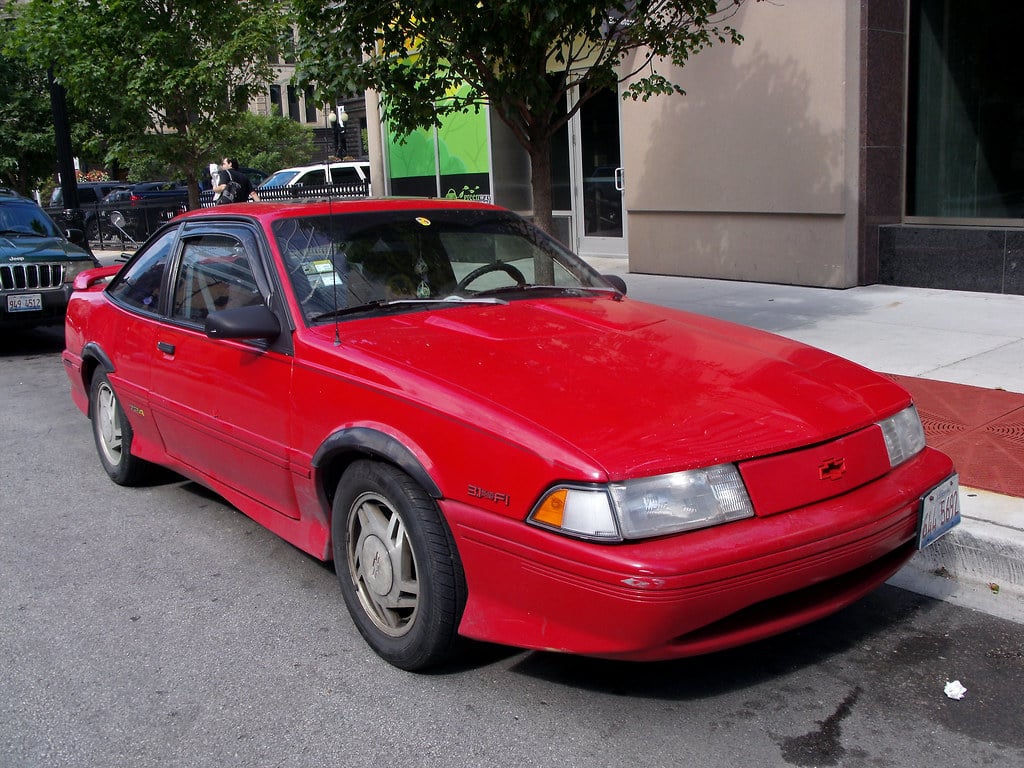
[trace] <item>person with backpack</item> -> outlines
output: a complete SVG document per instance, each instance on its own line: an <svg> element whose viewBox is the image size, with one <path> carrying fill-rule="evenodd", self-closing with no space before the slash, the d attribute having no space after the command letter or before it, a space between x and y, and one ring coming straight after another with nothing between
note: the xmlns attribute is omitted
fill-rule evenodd
<svg viewBox="0 0 1024 768"><path fill-rule="evenodd" d="M239 166L236 159L226 157L221 160L217 183L213 188L215 203L219 205L237 202L258 201L258 197L254 191L250 181L246 175L239 170Z"/></svg>

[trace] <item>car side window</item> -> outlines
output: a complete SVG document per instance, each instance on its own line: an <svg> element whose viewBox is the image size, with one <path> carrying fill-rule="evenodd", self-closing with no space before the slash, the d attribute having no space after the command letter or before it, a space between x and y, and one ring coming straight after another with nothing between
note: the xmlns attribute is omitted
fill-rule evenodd
<svg viewBox="0 0 1024 768"><path fill-rule="evenodd" d="M333 184L358 184L363 181L355 167L347 166L341 167L332 167L331 171L332 177Z"/></svg>
<svg viewBox="0 0 1024 768"><path fill-rule="evenodd" d="M317 185L322 185L326 183L326 171L323 169L315 169L304 174L294 183L298 185L308 186Z"/></svg>
<svg viewBox="0 0 1024 768"><path fill-rule="evenodd" d="M118 273L107 289L107 294L117 302L145 312L156 313L159 309L162 283L176 232L172 230L167 232Z"/></svg>
<svg viewBox="0 0 1024 768"><path fill-rule="evenodd" d="M174 282L171 318L185 322L202 323L211 312L262 304L264 299L254 275L247 251L242 242L230 236L217 234L191 237L184 241L180 263Z"/></svg>

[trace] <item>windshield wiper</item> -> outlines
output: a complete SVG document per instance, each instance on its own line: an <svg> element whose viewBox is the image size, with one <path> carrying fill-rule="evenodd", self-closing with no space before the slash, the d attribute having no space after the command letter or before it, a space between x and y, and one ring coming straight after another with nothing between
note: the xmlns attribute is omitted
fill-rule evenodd
<svg viewBox="0 0 1024 768"><path fill-rule="evenodd" d="M453 295L448 297L438 298L410 298L390 300L379 299L352 306L342 307L315 315L311 318L312 322L341 317L347 315L371 312L382 309L399 308L427 305L476 304L507 304L503 300L495 298L469 298Z"/></svg>
<svg viewBox="0 0 1024 768"><path fill-rule="evenodd" d="M560 286L541 284L524 284L499 287L482 290L473 295L478 297L520 292L548 292L563 295L579 295L583 293L610 294L617 302L623 298L623 294L613 287L575 286Z"/></svg>

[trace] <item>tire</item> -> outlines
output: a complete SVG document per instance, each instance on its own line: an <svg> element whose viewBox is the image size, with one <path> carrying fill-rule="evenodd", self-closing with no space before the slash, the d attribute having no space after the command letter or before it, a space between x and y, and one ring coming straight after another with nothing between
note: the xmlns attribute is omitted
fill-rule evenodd
<svg viewBox="0 0 1024 768"><path fill-rule="evenodd" d="M333 505L332 532L335 566L347 608L358 630L373 650L393 666L416 672L443 663L453 654L457 641L457 631L466 600L465 579L453 538L435 503L412 478L389 464L361 460L349 467L341 478Z"/></svg>
<svg viewBox="0 0 1024 768"><path fill-rule="evenodd" d="M97 370L93 377L90 390L89 411L96 446L102 466L111 479L119 485L130 486L140 484L150 477L153 465L131 454L133 436L132 429L106 374L101 370Z"/></svg>

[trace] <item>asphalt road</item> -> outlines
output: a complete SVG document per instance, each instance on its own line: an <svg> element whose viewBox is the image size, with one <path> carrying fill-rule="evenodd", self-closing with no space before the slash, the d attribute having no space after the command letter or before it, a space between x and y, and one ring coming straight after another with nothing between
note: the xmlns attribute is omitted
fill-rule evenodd
<svg viewBox="0 0 1024 768"><path fill-rule="evenodd" d="M5 334L0 339L0 451L0 766L548 766L569 767L722 766L1019 766L1024 764L1024 627L886 586L841 614L784 636L731 652L680 662L636 665L472 645L458 664L435 675L414 675L388 667L366 648L348 618L332 570L285 544L202 488L175 477L144 489L124 489L109 483L96 458L88 421L72 406L60 358L60 330ZM943 695L945 683L958 678L968 691L959 702Z"/></svg>

